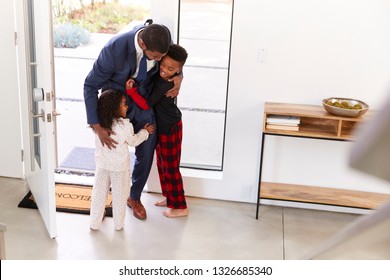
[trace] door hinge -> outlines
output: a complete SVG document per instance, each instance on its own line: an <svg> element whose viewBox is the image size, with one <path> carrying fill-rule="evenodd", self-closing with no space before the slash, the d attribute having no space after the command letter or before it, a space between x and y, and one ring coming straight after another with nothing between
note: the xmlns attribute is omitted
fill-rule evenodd
<svg viewBox="0 0 390 280"><path fill-rule="evenodd" d="M17 32L14 32L14 34L15 46L17 46Z"/></svg>
<svg viewBox="0 0 390 280"><path fill-rule="evenodd" d="M21 160L23 163L24 159L24 151L22 148L21 153Z"/></svg>

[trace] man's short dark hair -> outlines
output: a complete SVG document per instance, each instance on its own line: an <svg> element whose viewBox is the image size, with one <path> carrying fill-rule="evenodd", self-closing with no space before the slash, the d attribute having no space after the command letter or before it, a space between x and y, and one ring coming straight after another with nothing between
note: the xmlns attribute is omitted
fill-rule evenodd
<svg viewBox="0 0 390 280"><path fill-rule="evenodd" d="M171 45L170 45L169 49L166 55L173 59L173 60L178 61L181 65L182 66L184 65L188 56L188 54L186 50L184 48L177 44L173 44Z"/></svg>
<svg viewBox="0 0 390 280"><path fill-rule="evenodd" d="M156 24L151 24L145 27L145 28L140 35L147 49L147 50L159 52L159 53L164 54L168 52L169 47L171 43L171 37L170 32L168 28L162 25Z"/></svg>

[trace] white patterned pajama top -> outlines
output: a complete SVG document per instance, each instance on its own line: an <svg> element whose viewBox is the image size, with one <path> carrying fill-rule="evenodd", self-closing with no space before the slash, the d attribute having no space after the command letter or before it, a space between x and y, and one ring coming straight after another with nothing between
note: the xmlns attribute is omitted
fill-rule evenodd
<svg viewBox="0 0 390 280"><path fill-rule="evenodd" d="M96 163L95 180L92 192L92 199L90 215L90 228L94 230L98 229L102 221L109 190L111 187L114 226L117 231L123 229L126 212L126 202L129 195L130 187L130 161L129 146L137 146L148 139L149 134L144 128L135 134L133 126L128 119L120 118L114 121L112 129L116 134L110 136L118 143L114 149L109 149L101 144L101 142L97 134L95 134L95 157Z"/></svg>

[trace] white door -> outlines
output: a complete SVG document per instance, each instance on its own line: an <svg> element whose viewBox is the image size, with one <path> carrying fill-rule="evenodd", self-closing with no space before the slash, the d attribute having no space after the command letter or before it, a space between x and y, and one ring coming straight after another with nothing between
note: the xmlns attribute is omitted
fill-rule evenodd
<svg viewBox="0 0 390 280"><path fill-rule="evenodd" d="M51 239L57 236L56 223L55 187L54 177L55 159L55 117L54 76L51 11L51 0L24 0L16 1L15 6L17 21L19 57L20 63L20 89L23 143L25 154L24 162L25 176Z"/></svg>

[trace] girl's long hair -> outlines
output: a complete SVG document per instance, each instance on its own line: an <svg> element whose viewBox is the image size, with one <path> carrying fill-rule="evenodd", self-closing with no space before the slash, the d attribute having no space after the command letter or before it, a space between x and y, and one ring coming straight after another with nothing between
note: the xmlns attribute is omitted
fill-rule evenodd
<svg viewBox="0 0 390 280"><path fill-rule="evenodd" d="M102 127L107 129L111 129L113 124L114 119L119 118L119 107L123 97L123 95L120 91L112 89L103 91L98 100L98 110L97 108L98 114L99 122Z"/></svg>

